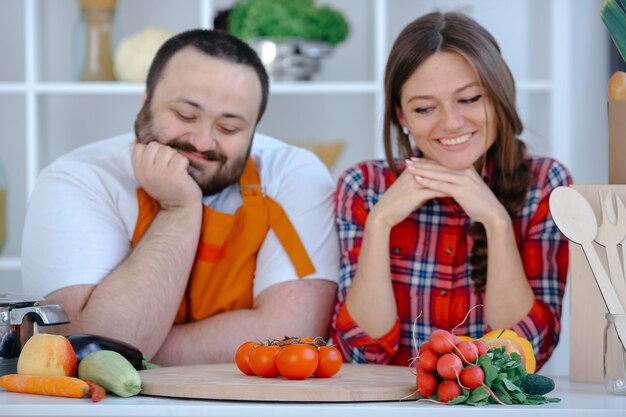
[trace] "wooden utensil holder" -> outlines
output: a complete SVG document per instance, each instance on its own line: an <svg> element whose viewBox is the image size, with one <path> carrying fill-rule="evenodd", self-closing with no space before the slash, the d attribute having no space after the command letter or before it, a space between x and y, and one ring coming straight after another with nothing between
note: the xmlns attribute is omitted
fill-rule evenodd
<svg viewBox="0 0 626 417"><path fill-rule="evenodd" d="M570 242L569 247L570 310L570 380L580 382L586 382L603 383L603 332L605 325L605 316L607 310L599 289L581 246ZM601 219L601 209L598 194L599 190L604 196L610 189L624 201L626 201L626 185L575 185L571 187L583 195L592 207L599 223ZM608 263L604 247L594 242L593 244L604 267L608 272Z"/></svg>

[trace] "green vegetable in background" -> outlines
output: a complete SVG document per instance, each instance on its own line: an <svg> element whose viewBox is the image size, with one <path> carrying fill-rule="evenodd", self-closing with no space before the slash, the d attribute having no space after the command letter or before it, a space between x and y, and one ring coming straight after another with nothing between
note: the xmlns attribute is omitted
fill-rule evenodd
<svg viewBox="0 0 626 417"><path fill-rule="evenodd" d="M248 40L261 37L269 37L277 39L285 39L298 38L324 41L334 45L342 42L347 38L349 31L349 26L342 13L328 6L316 7L313 0L241 0L233 7L228 16L228 31L234 35L244 40Z"/></svg>
<svg viewBox="0 0 626 417"><path fill-rule="evenodd" d="M536 405L559 402L560 398L551 398L537 394L531 389L524 391L521 387L534 387L532 381L525 382L528 375L525 368L520 355L514 352L510 355L505 352L505 346L499 348L495 348L478 358L478 364L484 372L484 385L470 390L464 388L459 396L445 404L452 405L461 404L479 406L498 403L491 395L489 388L501 402L508 405L520 404L527 405ZM542 377L544 385L550 379L546 377ZM431 397L431 399L438 400L437 394Z"/></svg>
<svg viewBox="0 0 626 417"><path fill-rule="evenodd" d="M553 380L549 378L542 375L534 374L528 374L521 382L521 387L524 392L528 394L537 394L542 395L546 394L550 392L554 389L555 385Z"/></svg>
<svg viewBox="0 0 626 417"><path fill-rule="evenodd" d="M600 13L601 18L607 28L614 43L623 59L626 61L626 9L621 0L605 0Z"/></svg>

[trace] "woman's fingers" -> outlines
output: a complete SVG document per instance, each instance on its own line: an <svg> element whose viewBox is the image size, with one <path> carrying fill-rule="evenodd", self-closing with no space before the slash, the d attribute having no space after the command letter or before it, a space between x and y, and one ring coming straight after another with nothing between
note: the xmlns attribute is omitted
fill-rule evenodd
<svg viewBox="0 0 626 417"><path fill-rule="evenodd" d="M413 212L423 205L427 201L433 198L442 197L446 195L440 190L426 188L418 183L409 171L405 170L396 180L393 184L383 195L374 208L370 215L379 219L390 227L392 227L405 219Z"/></svg>
<svg viewBox="0 0 626 417"><path fill-rule="evenodd" d="M488 186L472 166L462 170L452 170L433 161L422 159L412 159L407 161L407 170L414 178L416 183L425 188L439 191L452 197L464 209L468 216L479 222L484 222L502 215L503 207Z"/></svg>
<svg viewBox="0 0 626 417"><path fill-rule="evenodd" d="M439 189L446 193L453 193L460 188L474 187L478 183L477 180L483 182L472 167L468 169L460 171L452 170L437 164L430 163L417 163L413 161L407 161L406 165L409 172L418 182L423 187Z"/></svg>

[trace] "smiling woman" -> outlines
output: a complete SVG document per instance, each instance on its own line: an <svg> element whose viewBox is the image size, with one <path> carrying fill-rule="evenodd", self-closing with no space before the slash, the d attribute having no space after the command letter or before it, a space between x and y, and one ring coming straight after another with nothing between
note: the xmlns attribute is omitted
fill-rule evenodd
<svg viewBox="0 0 626 417"><path fill-rule="evenodd" d="M452 169L463 169L473 164L481 171L484 156L496 139L495 113L494 107L479 81L477 72L462 55L454 52L441 52L432 55L413 73L405 83L396 112L399 122L408 132L424 157Z"/></svg>
<svg viewBox="0 0 626 417"><path fill-rule="evenodd" d="M515 83L495 39L486 29L462 13L429 13L408 24L396 38L388 58L385 76L384 140L386 160L368 160L344 171L338 182L336 212L342 262L337 305L333 325L333 337L345 357L351 361L404 365L417 355L419 345L440 328L476 338L492 329L509 328L534 343L538 368L549 358L559 338L561 310L567 272L567 242L554 225L548 209L548 197L554 187L572 183L568 170L556 160L530 155L519 137L524 128L515 108Z"/></svg>

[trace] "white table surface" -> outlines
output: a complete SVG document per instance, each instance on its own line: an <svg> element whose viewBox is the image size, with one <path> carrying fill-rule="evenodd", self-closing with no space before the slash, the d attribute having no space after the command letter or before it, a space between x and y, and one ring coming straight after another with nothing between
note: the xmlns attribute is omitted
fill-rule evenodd
<svg viewBox="0 0 626 417"><path fill-rule="evenodd" d="M548 396L561 398L561 402L552 404L532 406L512 406L492 405L480 407L464 406L446 406L423 401L360 403L287 403L193 400L138 396L127 398L119 398L110 393L102 402L94 403L87 399L70 399L35 395L11 393L0 390L0 416L201 416L255 417L272 416L322 417L326 416L353 417L376 416L410 417L429 416L515 416L549 417L560 416L626 416L626 397L609 394L602 384L574 383L564 378L555 378L556 389Z"/></svg>

